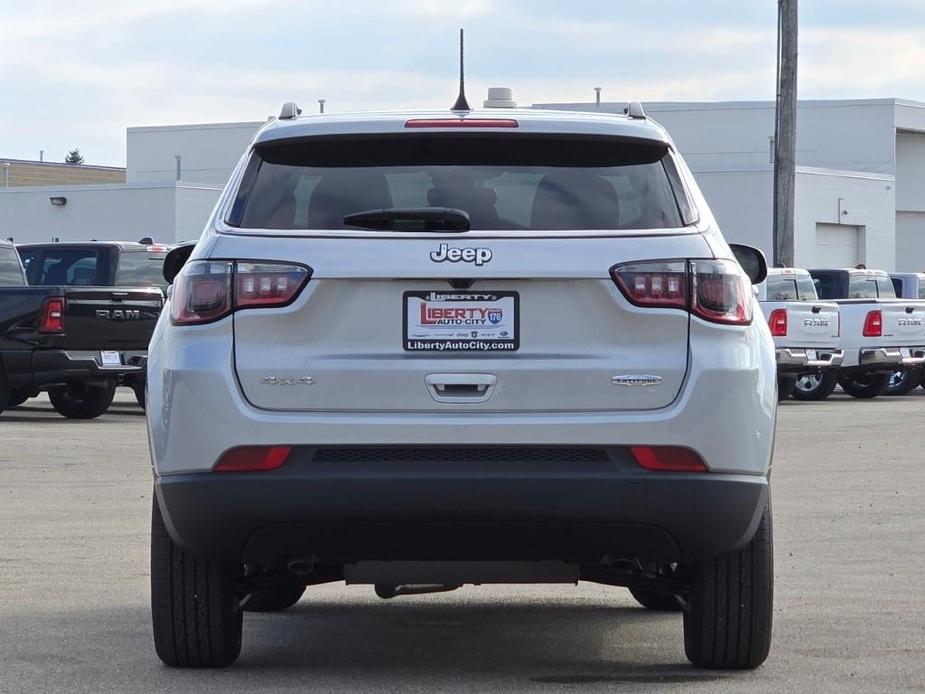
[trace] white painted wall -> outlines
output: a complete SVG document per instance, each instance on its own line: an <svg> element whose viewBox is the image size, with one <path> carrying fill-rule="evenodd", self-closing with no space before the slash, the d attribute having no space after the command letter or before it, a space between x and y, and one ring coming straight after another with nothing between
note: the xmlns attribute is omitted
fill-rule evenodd
<svg viewBox="0 0 925 694"><path fill-rule="evenodd" d="M817 256L816 224L841 224L862 227L859 240L858 260L871 268L895 271L896 247L895 185L891 176L822 170L800 167L797 172L795 204L795 263L804 267L826 267L832 260Z"/></svg>
<svg viewBox="0 0 925 694"><path fill-rule="evenodd" d="M701 172L695 173L695 177L726 239L731 242L737 242L756 246L762 249L768 258L772 258L772 173L770 169L765 170Z"/></svg>
<svg viewBox="0 0 925 694"><path fill-rule="evenodd" d="M769 139L774 133L774 102L650 102L643 104L647 115L667 129L693 171L748 170L771 164ZM896 99L863 100L799 101L797 117L797 165L892 174L895 169L894 160ZM568 103L564 104L539 104L535 107L593 111L598 110L590 103ZM624 102L602 103L600 111L623 113Z"/></svg>
<svg viewBox="0 0 925 694"><path fill-rule="evenodd" d="M897 211L925 211L925 133L904 131L896 134L896 155L897 159L896 174L896 203Z"/></svg>
<svg viewBox="0 0 925 694"><path fill-rule="evenodd" d="M144 237L167 243L199 236L210 212L221 192L221 187L175 185L171 183L87 185L67 187L20 187L0 190L0 238L13 237L17 243L48 241L58 236L61 241L100 240L137 240ZM68 203L62 207L50 205L50 196L65 196Z"/></svg>
<svg viewBox="0 0 925 694"><path fill-rule="evenodd" d="M896 272L920 272L925 271L925 212L896 212Z"/></svg>
<svg viewBox="0 0 925 694"><path fill-rule="evenodd" d="M181 180L186 183L200 183L224 185L254 134L263 122L247 122L154 127L132 127L127 129L127 183L154 182L176 182L176 164L175 155L181 155Z"/></svg>

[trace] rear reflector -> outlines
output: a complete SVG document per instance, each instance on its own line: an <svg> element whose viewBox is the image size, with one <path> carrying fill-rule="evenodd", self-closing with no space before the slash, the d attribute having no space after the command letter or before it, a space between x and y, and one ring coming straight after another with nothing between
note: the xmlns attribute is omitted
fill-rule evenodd
<svg viewBox="0 0 925 694"><path fill-rule="evenodd" d="M46 298L41 306L40 318L37 330L41 333L63 333L63 325L64 299L59 297Z"/></svg>
<svg viewBox="0 0 925 694"><path fill-rule="evenodd" d="M405 121L405 128L519 128L519 122L513 119L486 119L464 118L444 118L442 119L413 119Z"/></svg>
<svg viewBox="0 0 925 694"><path fill-rule="evenodd" d="M286 461L291 451L291 447L283 446L247 446L232 449L226 452L214 468L214 472L245 472L274 470L282 466Z"/></svg>
<svg viewBox="0 0 925 694"><path fill-rule="evenodd" d="M774 309L770 315L769 320L769 324L772 336L777 337L783 337L787 336L788 326L788 318L786 309Z"/></svg>
<svg viewBox="0 0 925 694"><path fill-rule="evenodd" d="M882 314L881 310L873 310L868 312L863 327L863 331L862 333L864 337L882 337Z"/></svg>
<svg viewBox="0 0 925 694"><path fill-rule="evenodd" d="M686 448L670 446L632 446L631 452L637 463L642 467L649 470L664 471L693 472L706 472L707 468L698 454L691 450Z"/></svg>

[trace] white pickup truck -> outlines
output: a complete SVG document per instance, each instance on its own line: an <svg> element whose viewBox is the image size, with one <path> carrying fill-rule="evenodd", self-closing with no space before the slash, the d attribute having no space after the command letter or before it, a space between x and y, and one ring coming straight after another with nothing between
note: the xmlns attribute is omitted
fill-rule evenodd
<svg viewBox="0 0 925 694"><path fill-rule="evenodd" d="M896 371L911 372L910 377L914 377L925 363L925 300L913 299L897 299L889 276L885 271L862 269L810 269L819 298L838 304L840 310L841 342L844 352L844 359L838 381L844 391L853 397L870 398L886 393L893 375Z"/></svg>
<svg viewBox="0 0 925 694"><path fill-rule="evenodd" d="M819 301L813 280L807 270L794 268L769 268L767 279L756 287L757 296L765 316L768 321L775 344L778 378L778 397L782 400L792 395L795 399L808 400L824 399L833 391L837 382L838 367L843 363L843 351L839 345L839 309L837 304Z"/></svg>
<svg viewBox="0 0 925 694"><path fill-rule="evenodd" d="M890 276L896 296L903 299L925 299L925 273L891 273ZM912 391L918 384L925 388L925 369L910 369L893 372L887 394L906 394Z"/></svg>

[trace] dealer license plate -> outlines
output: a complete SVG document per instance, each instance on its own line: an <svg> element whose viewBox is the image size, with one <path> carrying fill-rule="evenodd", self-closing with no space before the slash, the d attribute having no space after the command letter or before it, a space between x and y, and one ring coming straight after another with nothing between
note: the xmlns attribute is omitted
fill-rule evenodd
<svg viewBox="0 0 925 694"><path fill-rule="evenodd" d="M119 351L101 351L101 362L102 366L117 366L121 365L121 357Z"/></svg>
<svg viewBox="0 0 925 694"><path fill-rule="evenodd" d="M505 291L463 292L459 291L411 291L403 293L404 313L404 347L405 351L454 352L511 352L519 349L519 296L517 292Z"/></svg>

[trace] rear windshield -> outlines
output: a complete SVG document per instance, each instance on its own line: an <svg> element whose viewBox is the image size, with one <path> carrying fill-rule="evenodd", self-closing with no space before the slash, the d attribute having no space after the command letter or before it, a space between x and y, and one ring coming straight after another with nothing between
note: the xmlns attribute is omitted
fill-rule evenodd
<svg viewBox="0 0 925 694"><path fill-rule="evenodd" d="M468 213L472 230L601 230L677 228L693 222L696 216L667 147L661 143L593 138L442 136L409 135L363 139L325 138L259 145L247 167L227 224L247 228L286 229L352 229L343 222L345 214L388 208L448 207Z"/></svg>
<svg viewBox="0 0 925 694"><path fill-rule="evenodd" d="M813 301L817 300L816 288L810 275L801 275L769 275L766 282L767 301Z"/></svg>
<svg viewBox="0 0 925 694"><path fill-rule="evenodd" d="M856 299L861 298L895 298L896 294L892 284L889 278L884 276L869 276L853 274L849 275L848 298Z"/></svg>
<svg viewBox="0 0 925 694"><path fill-rule="evenodd" d="M23 286L25 282L23 271L18 254L13 247L2 246L0 249L0 286Z"/></svg>
<svg viewBox="0 0 925 694"><path fill-rule="evenodd" d="M99 286L106 284L106 271L104 258L107 253L102 249L93 248L81 249L61 249L45 248L41 250L35 249L22 249L21 255L28 279L30 285L54 285Z"/></svg>
<svg viewBox="0 0 925 694"><path fill-rule="evenodd" d="M134 252L123 252L119 258L115 282L115 286L146 287L157 287L166 288L167 284L163 276L163 267L166 253Z"/></svg>

